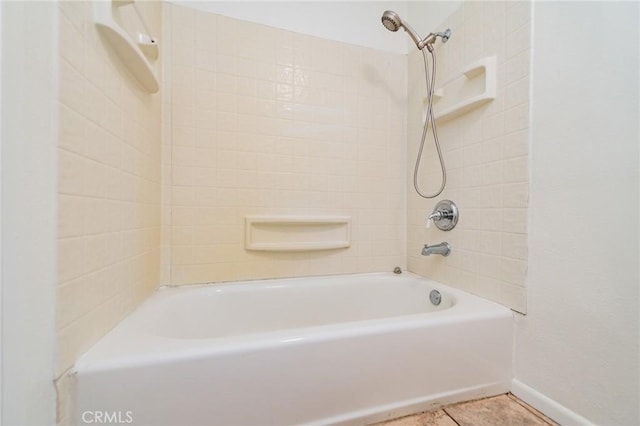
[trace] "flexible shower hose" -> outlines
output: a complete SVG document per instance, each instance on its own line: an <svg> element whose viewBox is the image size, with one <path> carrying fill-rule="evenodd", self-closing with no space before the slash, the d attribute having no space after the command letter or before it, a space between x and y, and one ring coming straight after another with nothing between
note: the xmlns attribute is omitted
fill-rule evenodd
<svg viewBox="0 0 640 426"><path fill-rule="evenodd" d="M435 120L433 110L433 100L436 71L436 61L434 52L430 50L432 61L432 68L431 78L430 80L427 62L426 49L421 49L423 57L428 104L427 114L425 118L421 141L415 164L413 181L415 190L419 196L429 199L434 198L441 194L444 189L446 182L446 170L438 138ZM438 154L442 175L442 182L438 191L432 194L423 194L420 189L418 183L418 174L425 142L429 127L429 123L431 123L435 146Z"/></svg>

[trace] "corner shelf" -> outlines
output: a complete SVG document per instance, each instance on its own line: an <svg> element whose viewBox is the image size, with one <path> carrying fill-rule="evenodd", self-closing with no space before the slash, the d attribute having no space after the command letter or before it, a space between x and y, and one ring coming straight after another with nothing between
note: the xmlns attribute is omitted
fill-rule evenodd
<svg viewBox="0 0 640 426"><path fill-rule="evenodd" d="M159 82L155 72L149 60L142 49L144 48L153 59L157 58L157 45L155 39L147 35L146 39L141 34L139 45L132 41L130 37L113 18L113 12L111 8L133 3L133 1L112 0L114 1L93 1L93 16L95 24L100 33L109 41L115 52L139 83L150 93L156 93L159 89Z"/></svg>
<svg viewBox="0 0 640 426"><path fill-rule="evenodd" d="M351 236L351 216L245 216L245 246L246 250L271 251L307 251L324 250L349 247Z"/></svg>
<svg viewBox="0 0 640 426"><path fill-rule="evenodd" d="M453 105L439 111L435 110L435 119L439 122L447 121L455 118L481 106L491 101L496 98L497 80L496 56L486 57L469 65L461 74L451 79L439 89L435 91L434 96L439 99L445 97L447 92L446 87L463 76L465 80L463 84L480 77L484 79L484 91L477 95L466 98Z"/></svg>

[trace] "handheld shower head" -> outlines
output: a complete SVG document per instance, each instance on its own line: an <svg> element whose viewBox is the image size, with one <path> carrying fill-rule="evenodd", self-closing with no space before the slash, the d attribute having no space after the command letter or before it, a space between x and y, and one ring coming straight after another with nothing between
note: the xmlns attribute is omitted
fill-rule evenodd
<svg viewBox="0 0 640 426"><path fill-rule="evenodd" d="M392 11L387 10L383 14L381 20L382 24L389 30L395 32L402 26L401 20L398 14Z"/></svg>
<svg viewBox="0 0 640 426"><path fill-rule="evenodd" d="M404 29L415 43L420 50L426 46L422 42L420 37L407 23L403 22L399 15L395 11L386 10L381 17L381 21L385 28L391 31L396 32L400 28L404 28Z"/></svg>
<svg viewBox="0 0 640 426"><path fill-rule="evenodd" d="M385 28L391 31L396 32L399 28L403 28L415 43L419 50L421 50L426 47L429 51L433 51L433 43L436 41L437 37L441 37L443 42L447 42L451 34L450 28L443 33L430 33L426 38L422 39L408 23L404 22L396 12L388 10L382 14L381 21Z"/></svg>

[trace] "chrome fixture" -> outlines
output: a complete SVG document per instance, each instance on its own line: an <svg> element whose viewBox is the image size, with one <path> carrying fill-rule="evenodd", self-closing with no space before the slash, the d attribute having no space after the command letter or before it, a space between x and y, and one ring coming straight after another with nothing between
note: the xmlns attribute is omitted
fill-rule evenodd
<svg viewBox="0 0 640 426"><path fill-rule="evenodd" d="M393 271L394 274L402 274L402 269L400 267L396 266Z"/></svg>
<svg viewBox="0 0 640 426"><path fill-rule="evenodd" d="M437 37L441 37L444 43L446 43L450 37L451 33L450 29L448 29L444 32L431 33L426 37L423 40L410 25L402 20L396 12L388 10L383 13L381 18L382 24L389 30L395 32L399 30L397 29L403 28L414 42L419 50L426 48L431 52L433 49L433 45L437 39Z"/></svg>
<svg viewBox="0 0 640 426"><path fill-rule="evenodd" d="M431 303L436 306L438 306L441 302L442 298L441 293L437 290L432 290L429 295Z"/></svg>
<svg viewBox="0 0 640 426"><path fill-rule="evenodd" d="M425 244L422 250L421 254L424 256L428 256L434 254L445 256L445 257L449 255L451 250L451 246L446 242L442 242L439 244L431 245Z"/></svg>
<svg viewBox="0 0 640 426"><path fill-rule="evenodd" d="M427 226L428 228L431 221L435 224L437 228L443 231L451 231L456 225L459 218L459 211L455 203L449 200L442 200L436 204L432 214L428 217L428 221L430 221Z"/></svg>
<svg viewBox="0 0 640 426"><path fill-rule="evenodd" d="M426 37L418 44L418 48L421 49L420 44L427 48L431 52L433 49L433 45L437 39L437 37L441 37L444 44L447 42L451 35L451 29L447 29L443 32L431 33Z"/></svg>
<svg viewBox="0 0 640 426"><path fill-rule="evenodd" d="M446 184L446 169L437 134L435 118L433 111L433 100L435 88L436 64L436 58L433 46L438 37L442 38L443 43L447 42L451 35L451 30L448 29L443 32L430 33L426 38L422 39L410 25L402 20L399 15L395 12L387 10L383 14L381 18L382 23L386 29L395 32L402 27L413 41L422 53L425 73L426 88L428 104L420 145L414 169L413 183L415 191L420 197L429 199L434 198L441 194ZM432 130L434 137L434 142L438 156L442 175L441 186L435 193L429 194L424 194L420 189L418 183L418 174L429 123L431 123ZM426 51L430 52L432 59L432 70L430 79L427 63Z"/></svg>

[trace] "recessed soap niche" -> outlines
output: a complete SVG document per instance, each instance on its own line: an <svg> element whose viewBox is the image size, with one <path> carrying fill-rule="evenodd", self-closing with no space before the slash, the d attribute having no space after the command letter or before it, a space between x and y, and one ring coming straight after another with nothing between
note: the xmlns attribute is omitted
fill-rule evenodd
<svg viewBox="0 0 640 426"><path fill-rule="evenodd" d="M159 83L154 64L159 56L159 48L157 38L150 34L143 16L139 13L134 0L113 0L109 1L92 1L94 22L99 31L112 47L114 51L131 73L145 90L150 93L156 93L159 89ZM121 13L125 8L132 9L131 13L135 13L147 33L139 32L133 37L118 23L114 16Z"/></svg>
<svg viewBox="0 0 640 426"><path fill-rule="evenodd" d="M351 242L351 216L245 216L245 248L249 250L270 251L307 251L337 249L349 247Z"/></svg>

